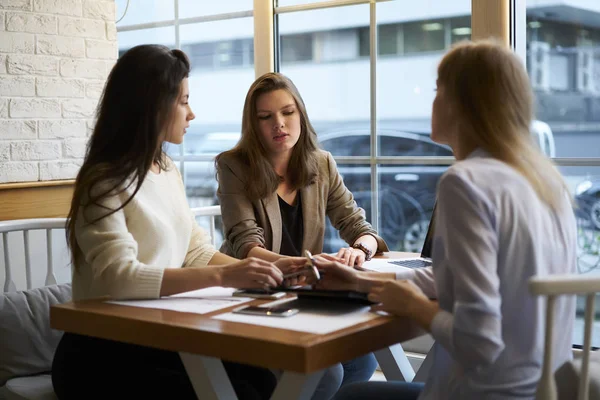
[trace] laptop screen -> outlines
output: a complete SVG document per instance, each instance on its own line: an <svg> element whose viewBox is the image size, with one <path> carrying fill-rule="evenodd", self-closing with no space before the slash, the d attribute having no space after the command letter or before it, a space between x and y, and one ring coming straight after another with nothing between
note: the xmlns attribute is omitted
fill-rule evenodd
<svg viewBox="0 0 600 400"><path fill-rule="evenodd" d="M436 206L434 204L434 207L430 221L428 229L424 242L421 254L421 257L430 259L432 255L432 250L434 227L434 223Z"/></svg>

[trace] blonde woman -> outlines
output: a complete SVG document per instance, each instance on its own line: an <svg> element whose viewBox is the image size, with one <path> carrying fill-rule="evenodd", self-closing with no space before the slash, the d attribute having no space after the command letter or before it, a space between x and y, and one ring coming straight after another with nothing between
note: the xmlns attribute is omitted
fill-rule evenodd
<svg viewBox="0 0 600 400"><path fill-rule="evenodd" d="M297 89L290 79L279 73L266 73L253 83L246 97L243 113L241 141L231 150L220 154L216 160L217 177L219 182L218 195L222 211L225 239L220 251L235 258L256 257L270 262L291 256L300 256L305 249L315 254L322 253L327 217L349 246L339 250L337 254L347 266L359 266L377 252L388 251L387 246L366 220L364 210L358 207L351 192L345 187L331 154L318 148L316 134L309 120L304 103ZM328 399L340 386L351 382L366 381L371 377L377 365L373 354L343 363L328 370L314 398Z"/></svg>
<svg viewBox="0 0 600 400"><path fill-rule="evenodd" d="M508 47L489 41L459 43L443 59L438 67L437 92L432 111L432 140L451 146L457 161L439 180L433 248L433 268L386 280L321 259L318 265L326 271L323 286L352 288L369 293L369 298L379 304L374 308L399 316L411 318L432 334L435 341L432 351L433 365L426 383L369 383L346 386L334 399L533 399L541 371L545 306L543 302L529 293L528 282L532 276L571 273L576 271L576 224L569 195L563 180L552 163L544 157L531 140L529 128L533 113L533 98L527 74L520 61ZM558 297L554 330L555 368L571 358L572 329L575 312L574 297Z"/></svg>

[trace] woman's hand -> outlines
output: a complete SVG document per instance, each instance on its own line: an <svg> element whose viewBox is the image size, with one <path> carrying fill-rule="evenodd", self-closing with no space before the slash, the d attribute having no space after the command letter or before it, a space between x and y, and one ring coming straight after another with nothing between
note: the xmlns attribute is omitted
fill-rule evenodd
<svg viewBox="0 0 600 400"><path fill-rule="evenodd" d="M362 250L349 247L341 248L336 255L336 257L340 258L345 265L350 266L354 266L361 267L365 260L366 255Z"/></svg>
<svg viewBox="0 0 600 400"><path fill-rule="evenodd" d="M373 311L384 311L397 316L407 317L415 319L420 325L429 331L432 319L439 310L437 303L429 300L421 290L412 281L404 280L388 280L374 283L371 287L368 298L372 301L379 304L372 307Z"/></svg>
<svg viewBox="0 0 600 400"><path fill-rule="evenodd" d="M231 264L215 267L219 269L220 286L238 288L261 288L279 286L283 281L283 275L280 269L275 264L253 257L251 257Z"/></svg>
<svg viewBox="0 0 600 400"><path fill-rule="evenodd" d="M315 286L320 289L337 290L357 290L359 279L359 271L349 268L345 265L337 261L337 258L327 255L314 256L315 265L318 269L321 275L321 279Z"/></svg>
<svg viewBox="0 0 600 400"><path fill-rule="evenodd" d="M284 275L292 273L302 269L306 266L308 260L304 257L283 257L278 260L274 262L275 266L280 269L283 274ZM306 284L308 278L304 275L300 275L289 279L285 279L283 283L284 286L294 286Z"/></svg>
<svg viewBox="0 0 600 400"><path fill-rule="evenodd" d="M339 262L337 257L325 254L314 257L315 264L321 273L321 279L316 285L317 288L331 290L350 290L362 292L369 292L372 285L382 279L374 275L351 268Z"/></svg>
<svg viewBox="0 0 600 400"><path fill-rule="evenodd" d="M287 274L292 273L304 267L307 263L307 259L304 257L283 257L274 262L274 264L284 275Z"/></svg>

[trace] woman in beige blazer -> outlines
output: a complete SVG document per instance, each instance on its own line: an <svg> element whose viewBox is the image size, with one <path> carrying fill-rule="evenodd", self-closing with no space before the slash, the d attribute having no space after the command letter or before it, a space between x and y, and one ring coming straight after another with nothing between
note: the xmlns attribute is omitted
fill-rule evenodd
<svg viewBox="0 0 600 400"><path fill-rule="evenodd" d="M300 256L305 249L317 255L322 252L327 216L349 246L339 250L337 256L350 266L359 266L377 252L388 251L387 245L366 220L364 210L358 207L351 192L345 187L331 154L318 148L316 134L309 120L303 100L292 81L280 73L266 73L253 83L246 97L243 113L241 140L234 148L219 155L216 160L217 177L219 182L218 195L221 207L225 239L220 251L237 258L256 257L272 262L287 256ZM313 398L329 399L341 385L368 380L377 366L373 353L328 369Z"/></svg>
<svg viewBox="0 0 600 400"><path fill-rule="evenodd" d="M252 256L272 261L291 254L282 254L282 241L287 227L282 222L281 206L301 204L302 223L298 243L294 243L299 256L304 249L316 254L322 252L327 217L350 247L339 249L338 255L348 265L360 265L375 253L389 250L386 244L377 234L366 220L364 210L358 207L351 192L345 187L331 154L318 148L316 134L309 120L302 98L291 80L279 73L268 73L255 80L247 95L243 113L241 140L234 148L217 156L216 165L219 187L217 192L221 207L225 238L221 251L237 258Z"/></svg>

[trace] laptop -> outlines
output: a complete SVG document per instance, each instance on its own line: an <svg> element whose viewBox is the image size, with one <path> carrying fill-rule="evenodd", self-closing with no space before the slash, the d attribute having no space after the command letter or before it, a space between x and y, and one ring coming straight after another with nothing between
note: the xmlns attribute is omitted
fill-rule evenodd
<svg viewBox="0 0 600 400"><path fill-rule="evenodd" d="M433 235L434 227L435 209L435 205L434 208L425 239L422 248L420 257L414 258L409 258L395 261L391 261L388 263L400 266L410 268L418 268L427 267L432 265L431 255L432 249Z"/></svg>

